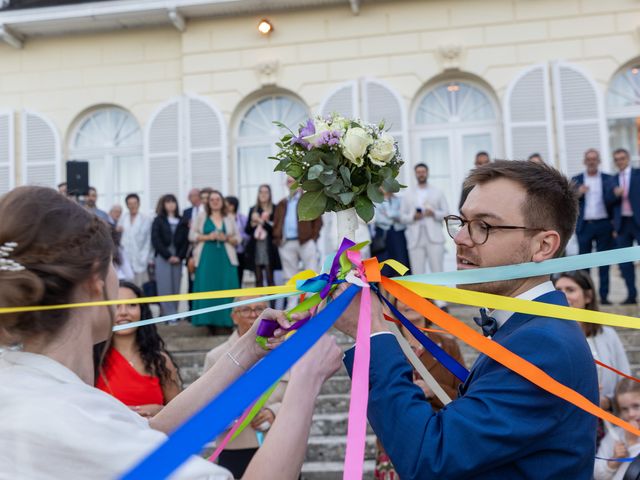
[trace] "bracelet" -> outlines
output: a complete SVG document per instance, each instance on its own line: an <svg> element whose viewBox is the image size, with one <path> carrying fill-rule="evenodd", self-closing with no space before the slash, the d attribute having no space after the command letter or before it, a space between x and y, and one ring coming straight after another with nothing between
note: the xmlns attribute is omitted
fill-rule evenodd
<svg viewBox="0 0 640 480"><path fill-rule="evenodd" d="M240 364L238 360L234 357L230 351L227 351L226 355L231 359L231 361L241 369L244 371L247 371L247 369Z"/></svg>

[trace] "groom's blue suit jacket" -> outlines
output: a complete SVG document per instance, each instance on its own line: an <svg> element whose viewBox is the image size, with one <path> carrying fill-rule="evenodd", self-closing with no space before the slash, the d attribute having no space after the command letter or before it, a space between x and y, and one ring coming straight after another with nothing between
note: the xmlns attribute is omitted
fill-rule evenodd
<svg viewBox="0 0 640 480"><path fill-rule="evenodd" d="M392 334L379 334L371 338L370 388L368 410L369 421L388 453L401 479L556 479L587 480L592 478L595 452L596 419L591 415L543 390L484 355L480 355L460 391L460 396L436 414L421 390L413 384L412 369ZM593 358L579 325L571 321L514 313L494 336L493 340L537 366L561 383L575 390L597 405L599 396L597 376ZM551 292L535 299L541 302L559 305L567 305L564 293ZM354 352L352 348L345 354L345 363L351 376Z"/></svg>

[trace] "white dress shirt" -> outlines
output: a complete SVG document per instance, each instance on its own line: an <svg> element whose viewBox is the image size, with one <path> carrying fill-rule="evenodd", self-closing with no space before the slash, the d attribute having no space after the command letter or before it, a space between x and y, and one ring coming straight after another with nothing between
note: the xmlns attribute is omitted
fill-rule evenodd
<svg viewBox="0 0 640 480"><path fill-rule="evenodd" d="M599 171L596 175L590 176L585 171L584 178L584 185L588 187L588 191L584 195L585 202L584 215L584 220L597 220L606 219L608 216L603 198L603 193L602 178Z"/></svg>
<svg viewBox="0 0 640 480"><path fill-rule="evenodd" d="M524 292L516 297L514 298L525 300L533 300L545 294L556 290L552 282L549 280L534 287ZM515 312L499 310L494 310L488 314L496 320L498 328L502 327L506 322Z"/></svg>
<svg viewBox="0 0 640 480"><path fill-rule="evenodd" d="M150 428L147 421L113 397L85 383L73 372L61 364L46 356L16 351L0 352L0 479L117 479L166 439L166 435ZM170 479L185 479L232 480L231 474L225 469L198 457L193 457L176 470Z"/></svg>

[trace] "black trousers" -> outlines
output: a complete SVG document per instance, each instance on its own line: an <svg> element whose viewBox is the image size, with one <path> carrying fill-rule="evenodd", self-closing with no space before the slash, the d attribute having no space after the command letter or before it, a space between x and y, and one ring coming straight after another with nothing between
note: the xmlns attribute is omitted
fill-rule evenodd
<svg viewBox="0 0 640 480"><path fill-rule="evenodd" d="M221 452L218 459L218 464L230 471L235 479L240 479L244 474L246 469L255 453L257 452L258 448L249 448L247 449L238 449L232 450L226 449Z"/></svg>

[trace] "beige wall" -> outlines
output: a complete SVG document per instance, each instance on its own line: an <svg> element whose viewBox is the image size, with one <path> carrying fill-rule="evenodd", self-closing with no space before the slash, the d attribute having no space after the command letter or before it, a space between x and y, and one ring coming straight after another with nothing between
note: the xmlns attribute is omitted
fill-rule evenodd
<svg viewBox="0 0 640 480"><path fill-rule="evenodd" d="M639 55L640 2L636 0L450 0L446 1L398 1L363 4L359 16L354 16L346 3L342 7L275 13L267 15L276 29L268 39L260 36L255 29L259 15L190 20L183 34L170 27L86 35L28 38L22 51L0 43L0 108L31 109L53 120L64 146L74 123L83 112L98 105L115 104L132 112L144 128L153 111L163 102L182 93L194 93L209 98L222 112L231 131L229 145L233 147L233 133L239 113L266 83L257 66L265 62L278 61L275 87L297 94L313 111L338 84L364 75L382 79L402 96L409 113L424 87L445 71L446 61L439 49L452 45L461 47L460 56L452 61L463 73L484 79L500 100L509 82L527 65L561 58L583 67L604 91L614 72ZM20 134L20 124L16 122L16 137ZM445 74L460 77L459 71Z"/></svg>

